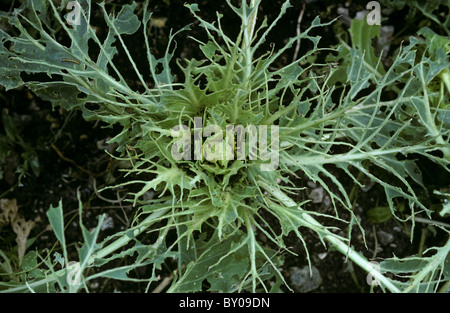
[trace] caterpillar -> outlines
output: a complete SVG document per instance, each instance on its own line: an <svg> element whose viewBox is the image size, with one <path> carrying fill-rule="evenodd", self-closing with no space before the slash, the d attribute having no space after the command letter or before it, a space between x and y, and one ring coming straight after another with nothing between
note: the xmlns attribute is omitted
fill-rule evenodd
<svg viewBox="0 0 450 313"><path fill-rule="evenodd" d="M67 58L63 58L62 57L61 62L67 62L76 64L80 65L81 64L78 60Z"/></svg>

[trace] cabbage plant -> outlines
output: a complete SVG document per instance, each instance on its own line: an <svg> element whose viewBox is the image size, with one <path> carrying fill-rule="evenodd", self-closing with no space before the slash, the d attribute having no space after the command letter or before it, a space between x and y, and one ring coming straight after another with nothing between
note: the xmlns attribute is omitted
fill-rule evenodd
<svg viewBox="0 0 450 313"><path fill-rule="evenodd" d="M425 206L418 196L426 190L415 157L420 156L435 163L448 173L450 168L449 124L449 40L425 27L420 34L425 40L414 37L401 47L388 68L377 58L369 41L379 32L379 27L355 20L350 30L351 42L342 41L335 47L320 47L320 31L331 23L323 23L318 16L308 28L282 46L265 51L265 39L292 4L287 0L281 7L278 17L270 22L258 15L258 8L265 4L260 0L243 1L238 5L225 1L241 21L240 31L234 38L223 32L222 13L209 21L201 17L198 4L185 4L204 30L206 39L191 38L203 54L201 59L172 60L179 33L189 34L189 25L172 34L162 58L152 52L149 28L152 17L147 0L139 13L135 3L125 5L117 12L108 12L104 3L100 3L107 29L107 37L100 39L91 24L92 2L88 0L79 0L77 20L68 23L67 1L26 0L18 10L0 15L0 19L10 24L12 30L1 30L0 61L0 83L8 90L25 86L40 98L66 110L80 110L87 121L98 120L121 129L109 142L118 146L112 157L129 163L127 181L105 188L112 189L134 186L127 199L135 206L135 218L130 228L98 241L102 216L97 227L90 231L82 224L83 207L80 201L79 216L83 240L78 250L78 260L69 260L62 206L50 207L47 215L61 249L56 252L29 252L25 261L28 273L19 279L0 283L3 291L88 291L88 281L98 278L145 282L148 288L158 280L158 271L167 259L178 262L168 292L276 292L282 287L292 290L280 270L284 253L293 253L285 243L286 237L293 232L303 245L310 268L312 264L302 232L313 231L325 246L337 250L373 277L384 292L436 290L450 278L448 263L449 241L441 247L433 247L431 256L414 256L404 259L385 259L378 268L352 246L352 232L365 232L355 212L350 188L335 174L339 171L357 186L364 187L363 181L372 181L384 190L389 210L393 217L414 227L416 217L423 214L432 220L436 212ZM323 187L330 197L332 210L326 214L307 209L307 201L296 201L306 187L297 184L300 175ZM282 66L276 61L299 41L311 43L313 49ZM140 34L145 38L145 59L135 59L123 40ZM120 56L125 58L140 87L131 87L116 61ZM152 267L152 277L138 278L129 272L143 266ZM349 226L340 233L332 227L334 221L344 222ZM111 262L123 258L128 262L117 267L107 267ZM144 234L155 234L151 244L141 239ZM407 217L399 213L399 202L404 203ZM258 242L258 234L263 234L270 244ZM318 54L328 54L327 62L319 62ZM184 75L176 78L175 67Z"/></svg>

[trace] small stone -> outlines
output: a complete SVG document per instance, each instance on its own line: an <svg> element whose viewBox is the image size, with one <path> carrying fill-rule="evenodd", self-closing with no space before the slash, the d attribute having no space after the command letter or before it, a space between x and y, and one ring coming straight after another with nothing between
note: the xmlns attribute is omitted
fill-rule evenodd
<svg viewBox="0 0 450 313"><path fill-rule="evenodd" d="M316 267L312 266L310 271L309 266L304 266L303 268L295 267L290 268L291 273L290 277L293 287L302 293L306 293L316 289L319 287L322 281L319 270Z"/></svg>
<svg viewBox="0 0 450 313"><path fill-rule="evenodd" d="M312 190L309 196L313 203L321 203L323 199L324 195L324 191L323 187L319 187Z"/></svg>
<svg viewBox="0 0 450 313"><path fill-rule="evenodd" d="M382 246L387 246L394 241L394 236L391 234L381 230L380 229L377 233L378 239Z"/></svg>

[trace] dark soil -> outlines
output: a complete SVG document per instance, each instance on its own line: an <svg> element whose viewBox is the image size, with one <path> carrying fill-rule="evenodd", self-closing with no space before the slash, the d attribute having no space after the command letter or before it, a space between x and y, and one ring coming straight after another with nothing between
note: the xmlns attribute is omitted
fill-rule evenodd
<svg viewBox="0 0 450 313"><path fill-rule="evenodd" d="M119 164L104 152L106 140L114 136L118 130L106 127L102 123L85 121L79 112L65 112L57 108L53 110L49 104L38 99L25 89L3 92L0 102L4 113L12 116L21 131L20 136L38 155L40 172L38 177L29 171L18 186L17 176L14 172L17 165L23 161L20 156L23 150L19 145L8 158L8 165L4 166L4 179L0 181L0 195L9 199L16 198L21 212L29 220L38 221L31 234L36 240L29 249L51 248L55 241L48 225L45 213L51 205L56 206L61 199L67 221L72 220L66 231L67 242L76 242L82 239L77 221L78 192L84 205L84 219L87 227L96 227L98 214L105 213L112 218L113 226L105 231L105 236L127 228L133 216L133 207L120 200L123 195L106 192L99 195L96 191L106 184L120 181L122 173L118 170ZM392 219L380 224L371 223L366 214L369 209L385 203L384 190L374 187L366 192L359 190L355 212L365 232L365 240L357 226L353 226L352 245L370 260L395 256L400 257L415 254L419 248L419 240L410 241L409 229ZM301 230L308 248L312 263L320 272L322 283L313 292L329 293L352 292L367 292L366 273L345 260L345 256L324 246L313 232ZM154 32L155 53L164 53L168 33L171 28L176 30L194 22L191 32L182 33L176 37L177 48L175 58L201 58L197 45L188 35L202 40L206 37L187 9L183 6L184 0L150 1L154 18L168 18ZM342 7L348 8L351 17L366 6L367 1L322 1L308 1L301 26L302 30L306 29L318 14L325 23L338 17L337 8ZM296 34L297 20L302 7L297 0L266 40L266 49L274 42L276 48L283 46L289 38ZM209 20L215 19L215 12L219 11L224 14L222 25L228 34L237 34L239 25L233 13L224 1L198 1L202 17ZM286 239L286 244L296 255L286 253L283 271L288 282L292 267L302 267L308 264L302 243L293 234ZM435 189L450 184L449 177L443 175L435 165L421 160L420 166L427 184ZM105 292L119 291L126 292L141 292L145 286L118 282L100 282L92 291ZM283 0L263 1L260 16L267 15L269 22L275 18ZM422 232L426 232L425 248L440 241L439 231L436 236L424 225L416 224L417 239ZM326 48L337 43L333 28L329 26L316 35L322 36L320 45ZM407 14L405 10L391 13L383 23L401 29L405 26L399 17ZM132 38L127 43L133 54L145 59L143 41ZM330 213L330 208L323 203L312 204L309 209ZM292 61L293 50L279 59L280 65ZM14 243L14 239L0 243L0 250L9 250ZM410 35L415 33L417 27L413 23L403 35ZM2 228L0 238L9 238L10 229ZM301 45L300 55L312 47L306 42ZM129 1L108 1L107 7L112 8L112 3L129 3ZM169 275L170 264L161 273L162 277ZM299 184L309 186L306 180L299 180ZM346 232L347 225L336 225ZM8 10L10 6L3 4L1 9ZM129 73L130 82L135 78ZM346 212L340 212L344 218ZM354 186L349 184L349 190Z"/></svg>

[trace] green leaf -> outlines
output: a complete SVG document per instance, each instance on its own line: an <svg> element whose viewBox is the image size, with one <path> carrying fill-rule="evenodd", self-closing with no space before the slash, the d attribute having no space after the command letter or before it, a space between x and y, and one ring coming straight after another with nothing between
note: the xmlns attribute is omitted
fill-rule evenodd
<svg viewBox="0 0 450 313"><path fill-rule="evenodd" d="M371 222L379 224L379 223L383 223L389 220L393 217L390 207L374 207L376 208L372 208L367 211L367 215L369 219Z"/></svg>
<svg viewBox="0 0 450 313"><path fill-rule="evenodd" d="M46 214L48 218L53 231L58 241L59 241L64 252L64 254L67 263L67 257L66 244L64 232L64 227L65 229L64 223L62 203L61 199L58 204L59 205L55 207L54 208L52 204Z"/></svg>
<svg viewBox="0 0 450 313"><path fill-rule="evenodd" d="M381 58L376 56L374 47L372 45L372 40L379 36L380 29L380 25L369 25L365 19L353 19L349 31L351 44L345 41L343 33L337 34L340 39L340 44L337 48L338 56L328 55L327 61L340 63L338 67L334 72L328 82L331 85L338 81L342 82L346 80L354 81L358 78L362 86L356 87L351 86L355 91L351 94L355 95L358 91L367 87L367 82L360 80L369 77L376 82L387 73L380 59Z"/></svg>
<svg viewBox="0 0 450 313"><path fill-rule="evenodd" d="M372 45L372 39L379 36L381 25L370 25L363 19L353 19L351 25L350 30L352 44L353 48L360 50L363 53L364 57L365 64L375 71L376 71L380 74L385 74L385 71L381 62L379 62L379 57L375 56L375 51Z"/></svg>
<svg viewBox="0 0 450 313"><path fill-rule="evenodd" d="M413 256L400 259L396 257L382 261L380 264L380 268L381 272L387 272L410 278L410 282L404 284L400 283L398 285L403 287L405 292L435 292L441 282L444 282L450 279L448 267L449 263L450 239L441 247L432 247L425 252L433 251L431 256Z"/></svg>
<svg viewBox="0 0 450 313"><path fill-rule="evenodd" d="M106 20L111 22L110 27L112 27L116 33L121 35L126 34L130 35L135 33L139 28L141 24L134 12L137 4L133 0L133 3L131 4L124 5L116 17L114 17L111 19L106 18ZM99 5L104 9L104 2Z"/></svg>
<svg viewBox="0 0 450 313"><path fill-rule="evenodd" d="M83 270L89 263L90 259L102 246L101 244L97 244L97 239L104 219L105 215L101 215L99 219L98 225L95 229L91 231L87 229L84 225L82 225L80 220L80 225L84 241L80 249L78 250L81 268ZM81 217L81 211L80 214Z"/></svg>
<svg viewBox="0 0 450 313"><path fill-rule="evenodd" d="M248 257L246 253L246 246L240 243L245 236L240 232L219 242L217 235L213 236L209 241L203 244L205 251L195 260L188 264L184 273L171 287L169 292L196 292L201 291L203 282L207 279L212 283L211 290L219 290L217 288L223 288L220 290L229 290L238 283L239 283L247 271L249 266ZM232 271L228 270L229 264L234 264Z"/></svg>

